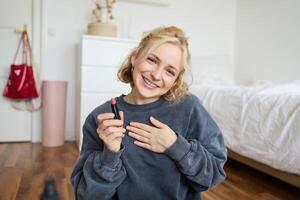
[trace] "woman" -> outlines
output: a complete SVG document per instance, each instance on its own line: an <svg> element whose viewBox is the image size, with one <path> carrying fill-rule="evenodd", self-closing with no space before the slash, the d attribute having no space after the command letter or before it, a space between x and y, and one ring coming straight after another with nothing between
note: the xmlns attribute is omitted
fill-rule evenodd
<svg viewBox="0 0 300 200"><path fill-rule="evenodd" d="M223 167L227 158L225 145L220 130L201 104L197 97L188 93L188 86L183 80L184 73L188 68L190 56L187 39L183 31L175 26L155 29L142 39L138 47L131 53L118 71L118 78L125 83L130 83L132 89L130 93L116 98L117 104L120 111L120 119L115 119L115 114L112 113L111 105L109 101L98 107L88 115L83 128L83 144L80 156L71 177L75 192L76 199L82 199L91 200L95 199L142 200L181 200L185 199L192 200L201 199L199 192L204 191L225 179L225 174Z"/></svg>

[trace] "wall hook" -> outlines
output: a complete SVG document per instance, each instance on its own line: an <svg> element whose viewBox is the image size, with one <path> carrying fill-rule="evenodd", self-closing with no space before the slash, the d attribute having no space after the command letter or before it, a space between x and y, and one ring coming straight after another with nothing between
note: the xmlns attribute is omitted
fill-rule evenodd
<svg viewBox="0 0 300 200"><path fill-rule="evenodd" d="M15 29L15 32L18 33L24 33L22 32L27 33L28 33L28 24L24 24L23 26L23 30L22 30L18 28Z"/></svg>

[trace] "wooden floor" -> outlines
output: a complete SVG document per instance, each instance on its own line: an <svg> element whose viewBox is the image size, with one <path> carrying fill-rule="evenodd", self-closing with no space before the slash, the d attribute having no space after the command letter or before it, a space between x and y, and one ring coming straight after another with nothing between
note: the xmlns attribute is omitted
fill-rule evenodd
<svg viewBox="0 0 300 200"><path fill-rule="evenodd" d="M43 147L41 144L23 143L5 143L0 145L0 200L38 200L43 189L45 177L50 175L55 177L56 182L56 186L62 200L74 199L73 191L69 181L70 175L78 155L78 152L75 143L65 143L63 147L47 148Z"/></svg>
<svg viewBox="0 0 300 200"><path fill-rule="evenodd" d="M57 189L60 195L60 200L70 200L74 199L73 191L69 179L73 166L78 156L78 152L75 143L67 142L63 147L49 148L42 147L42 144L22 143L0 143L0 200L38 200L43 189L45 177L51 175L55 177ZM226 181L212 189L203 193L203 200L300 200L300 189L296 188L246 166L231 160L226 163L225 169L228 176Z"/></svg>
<svg viewBox="0 0 300 200"><path fill-rule="evenodd" d="M290 185L275 178L242 164L232 160L228 160L225 166L225 170L227 174L227 179L222 183L213 188L202 195L204 200L300 200L300 189Z"/></svg>

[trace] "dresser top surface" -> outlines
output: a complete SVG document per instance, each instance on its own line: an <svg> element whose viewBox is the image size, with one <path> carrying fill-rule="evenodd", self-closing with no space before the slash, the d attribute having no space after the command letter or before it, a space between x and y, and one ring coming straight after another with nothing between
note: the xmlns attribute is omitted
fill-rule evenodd
<svg viewBox="0 0 300 200"><path fill-rule="evenodd" d="M100 36L86 35L82 35L82 39L93 40L104 41L108 41L123 42L130 43L130 42L134 43L138 43L138 40L135 40L126 38L122 38L108 37Z"/></svg>

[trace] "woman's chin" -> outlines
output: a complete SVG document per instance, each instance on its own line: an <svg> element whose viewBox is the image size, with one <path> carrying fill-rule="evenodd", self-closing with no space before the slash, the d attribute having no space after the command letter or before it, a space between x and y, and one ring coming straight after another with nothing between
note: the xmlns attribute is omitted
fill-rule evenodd
<svg viewBox="0 0 300 200"><path fill-rule="evenodd" d="M144 100L153 102L154 101L159 99L160 97L160 95L158 94L153 93L155 92L149 91L141 91L140 93L140 97Z"/></svg>

